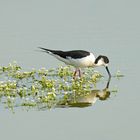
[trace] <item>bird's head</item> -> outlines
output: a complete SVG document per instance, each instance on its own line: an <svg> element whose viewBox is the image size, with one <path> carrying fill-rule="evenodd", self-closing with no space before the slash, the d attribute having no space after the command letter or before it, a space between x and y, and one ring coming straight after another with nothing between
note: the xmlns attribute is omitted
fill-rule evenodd
<svg viewBox="0 0 140 140"><path fill-rule="evenodd" d="M107 56L99 55L95 60L94 64L96 65L94 66L105 66L106 69L109 76L109 80L111 78L111 74L108 68L109 60Z"/></svg>
<svg viewBox="0 0 140 140"><path fill-rule="evenodd" d="M109 63L109 60L107 56L99 55L95 60L94 64L96 65L94 66L103 66L107 67Z"/></svg>

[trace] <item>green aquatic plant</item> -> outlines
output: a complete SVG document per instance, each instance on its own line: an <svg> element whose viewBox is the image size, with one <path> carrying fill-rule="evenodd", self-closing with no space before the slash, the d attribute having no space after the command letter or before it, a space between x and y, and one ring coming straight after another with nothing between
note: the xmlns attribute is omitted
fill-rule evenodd
<svg viewBox="0 0 140 140"><path fill-rule="evenodd" d="M69 66L64 67L60 66L58 69L58 76L62 78L69 76L71 76L72 78L73 73L71 71Z"/></svg>
<svg viewBox="0 0 140 140"><path fill-rule="evenodd" d="M118 70L115 75L114 78L115 76L118 80L119 79L123 77L125 76L120 72L122 71Z"/></svg>
<svg viewBox="0 0 140 140"><path fill-rule="evenodd" d="M92 79L91 79L95 87L96 87L96 83L102 78L100 77L104 77L98 72L96 72L92 75Z"/></svg>
<svg viewBox="0 0 140 140"><path fill-rule="evenodd" d="M15 72L22 69L21 68L16 62L12 62L14 63L9 63L9 65L8 66L4 66L2 67L1 65L0 70L1 75L2 74L6 72L12 72L10 71Z"/></svg>
<svg viewBox="0 0 140 140"><path fill-rule="evenodd" d="M1 105L5 104L6 108L9 108L11 111L15 107L21 106L26 107L36 107L43 108L45 107L50 108L54 107L60 103L60 97L62 102L65 104L69 103L70 98L75 98L84 96L97 88L97 84L101 81L103 81L103 77L99 72L95 71L94 72L92 68L87 68L81 78L73 79L73 68L69 66L61 66L57 68L48 69L42 68L38 70L33 69L29 71L23 71L23 69L15 62L11 63L7 66L1 66L0 69L0 99ZM118 71L116 75L117 79L118 77L122 77L121 73Z"/></svg>
<svg viewBox="0 0 140 140"><path fill-rule="evenodd" d="M28 107L35 107L37 105L36 102L30 101L23 101L25 102L21 103L21 106Z"/></svg>
<svg viewBox="0 0 140 140"><path fill-rule="evenodd" d="M51 89L50 90L54 88L55 82L54 80L50 80L48 79L44 76L42 76L41 80L38 81L44 90L45 89L49 89L47 90Z"/></svg>
<svg viewBox="0 0 140 140"><path fill-rule="evenodd" d="M30 78L34 78L34 74L37 73L35 71L27 72L23 72L17 71L19 72L14 73L13 72L10 76L16 79L17 79L21 80L27 78L25 79Z"/></svg>

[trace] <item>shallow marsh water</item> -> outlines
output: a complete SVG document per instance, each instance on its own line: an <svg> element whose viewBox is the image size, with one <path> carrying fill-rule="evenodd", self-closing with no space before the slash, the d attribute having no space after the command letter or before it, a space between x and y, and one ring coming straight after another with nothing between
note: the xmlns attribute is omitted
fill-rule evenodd
<svg viewBox="0 0 140 140"><path fill-rule="evenodd" d="M58 140L71 139L75 140L80 139L82 140L87 139L105 139L112 140L125 139L129 140L133 139L138 140L140 139L139 133L140 127L139 122L140 114L139 105L140 107L139 80L139 71L140 67L139 63L140 41L140 22L139 15L140 11L139 6L140 2L135 0L133 1L126 1L122 0L114 1L109 0L105 1L91 1L93 0L84 1L72 0L68 2L63 0L59 1L42 1L34 2L25 0L22 2L16 0L12 1L0 1L0 14L1 18L0 27L0 65L5 67L9 63L15 60L27 71L33 68L38 69L42 67L49 68L56 67L63 64L54 58L44 53L36 51L38 46L55 49L69 50L76 49L84 49L94 52L96 55L103 54L107 55L110 59L110 71L114 74L119 70L126 76L118 80L112 78L110 85L110 89L115 87L118 91L116 94L107 100L103 101L97 100L94 105L84 108L59 108L39 111L35 110L17 109L13 115L8 109L0 108L0 122L1 138L6 140L11 139L35 139L33 140L42 139L40 140L49 139ZM97 68L105 77L105 81L107 81L107 76L106 71L102 68ZM104 82L97 87L100 91L105 87L106 83Z"/></svg>
<svg viewBox="0 0 140 140"><path fill-rule="evenodd" d="M109 86L111 80L110 76L106 82L103 75L96 71L93 71L93 68L88 68L84 69L84 72L82 76L73 79L73 68L69 66L62 66L57 68L45 69L45 68L37 70L32 70L28 72L27 71L23 72L22 68L18 64L14 62L9 64L8 66L0 67L0 100L1 106L4 105L8 109L14 112L16 107L27 107L28 111L31 107L33 108L41 110L41 108L48 109L59 107L83 107L87 105L92 105L98 98L101 100L105 100L109 97L111 93L117 92L117 90L111 90ZM98 89L98 85L102 82L106 83L104 88L101 90ZM118 79L124 76L118 72L112 77Z"/></svg>

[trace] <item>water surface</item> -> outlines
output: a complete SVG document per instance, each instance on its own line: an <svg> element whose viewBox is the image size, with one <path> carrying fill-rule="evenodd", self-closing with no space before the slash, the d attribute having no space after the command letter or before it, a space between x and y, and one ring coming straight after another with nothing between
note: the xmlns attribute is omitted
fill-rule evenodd
<svg viewBox="0 0 140 140"><path fill-rule="evenodd" d="M126 76L119 80L111 79L110 88L117 87L118 93L108 100L101 102L98 99L94 105L84 108L58 108L50 110L37 111L33 110L28 111L19 109L13 114L6 109L2 108L0 111L1 115L0 120L1 138L6 140L11 139L43 139L58 139L62 140L67 139L82 139L105 139L112 140L125 139L129 140L133 139L138 140L140 139L139 132L140 128L139 123L140 112L139 109L140 104L139 101L140 97L139 90L139 68L140 70L139 59L140 31L139 6L140 2L135 0L133 1L127 1L122 0L114 1L109 0L105 1L90 0L86 1L72 0L68 2L63 0L57 1L43 1L33 2L29 0L19 1L16 0L12 1L0 1L0 15L1 19L0 26L0 65L6 65L15 60L26 70L44 67L48 68L55 67L62 64L54 58L46 54L37 51L39 46L48 48L65 50L80 49L88 50L94 52L96 56L99 54L106 54L110 59L110 64L109 66L111 73L115 74L118 69ZM106 71L102 68L97 68L105 77L107 81ZM100 90L104 87L101 85Z"/></svg>

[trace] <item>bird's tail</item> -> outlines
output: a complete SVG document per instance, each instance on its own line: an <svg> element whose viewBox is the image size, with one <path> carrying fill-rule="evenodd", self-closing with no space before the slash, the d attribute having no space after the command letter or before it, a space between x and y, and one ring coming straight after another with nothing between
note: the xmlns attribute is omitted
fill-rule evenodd
<svg viewBox="0 0 140 140"><path fill-rule="evenodd" d="M44 52L48 52L46 53L52 54L53 52L53 50L47 49L42 47L38 47Z"/></svg>

